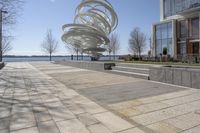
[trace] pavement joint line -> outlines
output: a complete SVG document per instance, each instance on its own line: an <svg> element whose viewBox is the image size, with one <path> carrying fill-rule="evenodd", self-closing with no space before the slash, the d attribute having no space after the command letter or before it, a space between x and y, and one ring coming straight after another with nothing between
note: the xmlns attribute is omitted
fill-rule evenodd
<svg viewBox="0 0 200 133"><path fill-rule="evenodd" d="M188 129L183 130L178 133L180 133L191 130L192 129L196 127L199 127L200 125L200 124L195 126L194 126ZM192 133L192 132L191 131L191 133Z"/></svg>
<svg viewBox="0 0 200 133"><path fill-rule="evenodd" d="M167 99L169 98L162 100L149 103L146 103L134 106L135 107L141 106L142 105L146 105L154 103L159 102L163 104L169 105L170 106L165 108L175 107L175 106L187 104L192 102L199 101L200 101L200 97L199 99L188 102L182 103L183 104L170 105L166 103L162 103L163 101L176 99L179 98L187 96L190 96L194 94L195 93L196 95L195 91L193 94L183 95L185 96L180 96L172 98ZM136 99L139 100L141 99ZM149 98L151 98L150 96ZM159 95L158 94L158 96L159 96ZM112 105L112 104L111 103L111 105ZM153 112L154 112L154 111L153 110Z"/></svg>
<svg viewBox="0 0 200 133"><path fill-rule="evenodd" d="M87 87L87 89L92 89L96 87L107 87L115 85L121 85L129 83L134 83L144 81L143 79L139 79L135 81L130 81L122 83L116 83L110 84L102 85L91 87ZM69 87L73 90L80 90L82 89L77 89L75 88L71 85L65 87ZM85 89L84 87L83 89ZM56 79L55 78L55 80L56 80ZM81 95L82 95L82 94L81 93Z"/></svg>
<svg viewBox="0 0 200 133"><path fill-rule="evenodd" d="M182 86L168 83L158 82L159 81L146 80L146 81L150 82L157 83L165 85L168 85L174 87L182 88L189 89L197 90L199 89L188 87Z"/></svg>
<svg viewBox="0 0 200 133"><path fill-rule="evenodd" d="M156 124L156 123L164 121L175 118L186 115L191 113L193 112L186 112L188 113L183 113L183 114L172 117L165 119L155 122L152 122L154 123L143 125L146 127L150 125Z"/></svg>

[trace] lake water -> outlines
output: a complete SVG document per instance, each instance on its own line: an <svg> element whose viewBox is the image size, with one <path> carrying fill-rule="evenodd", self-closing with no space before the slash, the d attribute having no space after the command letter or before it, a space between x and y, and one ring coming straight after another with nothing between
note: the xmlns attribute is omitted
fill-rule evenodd
<svg viewBox="0 0 200 133"><path fill-rule="evenodd" d="M15 56L17 57L4 57L3 60L5 62L26 62L41 61L49 61L49 57L19 57ZM52 57L52 61L64 61L71 60L71 56L65 56L67 57L61 56L63 57ZM99 59L102 60L106 61L110 60L110 58L109 56L104 56ZM88 56L84 56L83 59L85 61L89 61L92 59ZM77 60L77 57L75 56L72 58L75 60ZM82 57L79 57L79 60L82 60ZM112 60L114 58L112 57L111 57ZM118 59L118 57L115 58Z"/></svg>

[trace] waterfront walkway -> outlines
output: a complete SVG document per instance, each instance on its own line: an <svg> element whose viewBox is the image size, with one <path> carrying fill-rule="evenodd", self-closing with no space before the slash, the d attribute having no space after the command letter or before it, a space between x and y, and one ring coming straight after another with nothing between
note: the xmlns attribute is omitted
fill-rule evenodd
<svg viewBox="0 0 200 133"><path fill-rule="evenodd" d="M200 129L200 90L175 86L153 82L145 80L105 73L79 69L46 62L35 62L31 63L8 63L4 69L0 71L0 133L199 133Z"/></svg>

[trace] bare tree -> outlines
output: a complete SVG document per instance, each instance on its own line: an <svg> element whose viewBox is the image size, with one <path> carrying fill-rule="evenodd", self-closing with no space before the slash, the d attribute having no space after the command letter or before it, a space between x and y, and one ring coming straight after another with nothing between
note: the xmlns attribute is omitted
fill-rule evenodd
<svg viewBox="0 0 200 133"><path fill-rule="evenodd" d="M23 6L24 2L23 0L1 0L0 3L0 10L9 12L6 14L4 14L3 20L3 24L6 25L11 25L16 24L17 20L17 18L19 15L21 9L22 9L21 7Z"/></svg>
<svg viewBox="0 0 200 133"><path fill-rule="evenodd" d="M75 52L76 53L77 59L78 60L79 53L82 54L83 54L82 50L77 46L71 46L70 44L66 44L68 45L65 45L66 49L71 53L72 53L72 56Z"/></svg>
<svg viewBox="0 0 200 133"><path fill-rule="evenodd" d="M110 43L109 43L107 51L108 51L110 57L111 53L112 53L114 57L114 61L115 60L115 56L117 52L120 48L120 46L119 35L117 33L113 33L112 35L111 33L110 39Z"/></svg>
<svg viewBox="0 0 200 133"><path fill-rule="evenodd" d="M2 54L4 55L12 49L11 42L13 39L14 38L10 36L10 31L13 27L12 26L17 23L17 19L20 15L21 10L24 3L24 0L0 0L0 11L2 14L2 20L0 20L1 21L2 21L3 26L1 34L0 41L2 41Z"/></svg>
<svg viewBox="0 0 200 133"><path fill-rule="evenodd" d="M42 50L46 53L49 54L49 59L51 62L52 58L52 54L56 52L58 49L58 41L55 41L57 40L53 37L52 32L51 30L47 30L47 32L43 42L41 45Z"/></svg>
<svg viewBox="0 0 200 133"><path fill-rule="evenodd" d="M137 28L134 28L130 35L129 44L129 51L132 52L132 53L138 55L141 59L141 54L144 50L146 47L146 36L142 31L141 33L140 28L136 27Z"/></svg>
<svg viewBox="0 0 200 133"><path fill-rule="evenodd" d="M8 52L12 50L12 48L11 44L12 38L10 37L3 37L2 44L2 55L4 55L8 53Z"/></svg>

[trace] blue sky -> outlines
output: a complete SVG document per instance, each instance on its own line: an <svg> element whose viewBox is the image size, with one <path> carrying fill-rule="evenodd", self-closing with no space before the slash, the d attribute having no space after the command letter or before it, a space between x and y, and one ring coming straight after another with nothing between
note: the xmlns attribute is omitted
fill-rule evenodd
<svg viewBox="0 0 200 133"><path fill-rule="evenodd" d="M65 45L60 39L63 33L62 29L62 25L73 22L74 14L76 6L82 1L80 0L26 0L22 14L17 21L19 21L13 31L13 35L16 37L12 44L14 49L8 54L23 55L45 55L41 50L40 46L46 33L47 29L52 29L54 37L59 41L59 51L54 55L61 55L72 54L66 50L64 46ZM119 54L129 54L128 47L128 42L130 35L131 30L135 27L140 27L142 31L146 33L149 39L150 36L151 28L152 23L159 21L159 0L108 0L113 6L118 15L119 20L119 24L115 32L116 32L120 35L121 49L119 50ZM149 41L146 42L149 43Z"/></svg>

